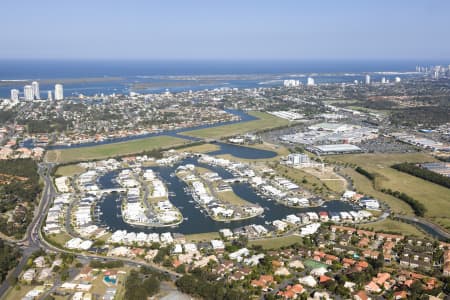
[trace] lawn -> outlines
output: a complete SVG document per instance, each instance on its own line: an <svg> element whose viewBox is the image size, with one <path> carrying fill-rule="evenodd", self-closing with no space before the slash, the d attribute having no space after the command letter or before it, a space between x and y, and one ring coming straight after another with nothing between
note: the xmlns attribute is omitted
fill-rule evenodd
<svg viewBox="0 0 450 300"><path fill-rule="evenodd" d="M254 203L249 202L243 199L238 196L232 191L225 191L221 192L217 192L217 195L219 199L225 202L229 203L233 205L242 206L254 205Z"/></svg>
<svg viewBox="0 0 450 300"><path fill-rule="evenodd" d="M183 135L193 136L201 138L206 138L219 139L219 138L232 136L249 132L259 131L272 128L288 125L289 121L285 119L280 118L264 112L253 111L248 113L251 115L258 118L258 120L255 120L246 122L208 128L184 132L183 131Z"/></svg>
<svg viewBox="0 0 450 300"><path fill-rule="evenodd" d="M148 138L135 140L124 142L88 147L75 148L59 150L49 150L46 155L46 160L50 162L64 163L99 159L103 159L111 157L135 154L159 148L167 148L184 144L189 142L188 141L180 138L165 136L159 136Z"/></svg>
<svg viewBox="0 0 450 300"><path fill-rule="evenodd" d="M349 176L353 179L353 183L355 190L362 194L370 196L380 200L388 204L392 211L399 214L405 214L412 215L413 212L410 206L404 202L392 196L383 193L374 189L371 181L351 168L344 168L341 172Z"/></svg>
<svg viewBox="0 0 450 300"><path fill-rule="evenodd" d="M378 175L375 181L377 189L388 188L398 191L403 192L426 205L427 210L425 217L432 218L430 217L448 218L448 212L450 209L450 190L446 188L419 178L396 170L390 167L391 165L402 162L425 162L436 161L433 157L424 153L409 153L405 154L366 154L346 155L334 156L328 158L348 163L352 163L362 167L369 172L374 173Z"/></svg>
<svg viewBox="0 0 450 300"><path fill-rule="evenodd" d="M360 225L356 227L378 231L383 231L402 234L405 235L412 235L424 238L425 234L413 225L402 222L389 219L385 219L385 220L368 224Z"/></svg>
<svg viewBox="0 0 450 300"><path fill-rule="evenodd" d="M60 245L60 246L64 247L65 243L71 239L73 238L68 234L64 232L62 232L58 234L53 234L47 235L47 238L52 241Z"/></svg>
<svg viewBox="0 0 450 300"><path fill-rule="evenodd" d="M278 165L276 169L279 174L291 180L296 183L300 186L308 190L313 193L320 195L326 199L337 199L340 195L332 190L332 189L328 187L328 182L324 182L315 176L312 175L299 169L296 169L282 165Z"/></svg>
<svg viewBox="0 0 450 300"><path fill-rule="evenodd" d="M77 164L71 164L69 165L59 166L56 171L55 174L57 176L72 176L78 174L79 174L85 171L85 168L82 167Z"/></svg>
<svg viewBox="0 0 450 300"><path fill-rule="evenodd" d="M265 249L275 249L292 245L296 243L302 243L302 237L294 235L290 235L288 236L271 238L265 239L253 240L249 241L249 245L252 246L260 246Z"/></svg>
<svg viewBox="0 0 450 300"><path fill-rule="evenodd" d="M2 298L2 299L7 300L12 300L21 299L30 291L36 287L37 286L32 285L20 284L19 283L15 286L11 286ZM16 288L18 286L21 288Z"/></svg>
<svg viewBox="0 0 450 300"><path fill-rule="evenodd" d="M196 242L209 241L213 239L219 239L220 237L219 233L217 232L205 232L207 233L191 234L185 235L185 240L188 242Z"/></svg>

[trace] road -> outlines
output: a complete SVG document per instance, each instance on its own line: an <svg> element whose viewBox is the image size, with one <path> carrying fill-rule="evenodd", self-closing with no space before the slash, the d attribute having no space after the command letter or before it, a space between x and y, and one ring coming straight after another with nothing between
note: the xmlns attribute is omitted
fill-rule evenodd
<svg viewBox="0 0 450 300"><path fill-rule="evenodd" d="M41 228L46 216L48 210L56 194L55 189L50 174L55 165L51 163L40 163L38 172L44 182L44 186L38 208L35 213L34 217L28 228L26 234L22 240L6 240L10 243L14 243L22 249L22 257L18 264L10 273L7 278L0 286L0 298L2 298L11 286L10 282L19 276L32 253L40 249L49 252L73 254L76 258L88 261L92 260L115 261L121 261L128 265L135 267L139 267L144 266L169 275L174 282L181 274L179 274L156 264L133 260L127 258L107 257L88 253L84 254L62 249L48 243L42 235Z"/></svg>

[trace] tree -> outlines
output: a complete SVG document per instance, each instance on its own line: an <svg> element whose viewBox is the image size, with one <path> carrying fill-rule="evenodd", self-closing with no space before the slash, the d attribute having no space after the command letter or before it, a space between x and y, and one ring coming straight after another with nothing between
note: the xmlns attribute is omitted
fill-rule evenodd
<svg viewBox="0 0 450 300"><path fill-rule="evenodd" d="M147 295L152 296L158 293L160 288L160 283L158 279L156 277L152 276L144 280L143 285L146 291L147 291Z"/></svg>

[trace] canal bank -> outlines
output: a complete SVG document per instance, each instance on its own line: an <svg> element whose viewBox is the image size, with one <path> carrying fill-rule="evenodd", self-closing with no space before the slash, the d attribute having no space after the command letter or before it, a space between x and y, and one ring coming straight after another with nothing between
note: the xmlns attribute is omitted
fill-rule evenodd
<svg viewBox="0 0 450 300"><path fill-rule="evenodd" d="M234 193L243 199L252 203L258 204L264 208L264 212L261 216L239 221L231 221L228 223L214 221L204 212L196 206L192 196L186 193L188 187L183 181L176 177L170 176L176 169L180 165L187 164L191 164L208 169L219 174L222 178L227 179L234 178L231 173L220 167L203 164L198 162L197 158L188 158L173 166L149 167L159 175L168 186L172 193L169 199L173 204L179 208L183 215L184 219L182 223L175 227L167 228L153 228L138 226L133 226L123 221L120 212L120 202L116 201L119 195L115 194L106 195L103 201L99 202L99 208L102 213L99 217L100 225L108 227L110 231L123 230L130 232L144 232L148 233L155 232L159 233L168 231L186 234L195 234L216 231L226 228L233 229L252 224L262 225L266 225L277 219L279 220L284 219L287 215L305 212L333 211L337 212L355 210L359 208L346 202L340 201L333 201L325 202L323 206L307 208L299 208L287 207L274 201L270 201L267 199L258 195L250 185L246 183L235 183L231 185ZM100 177L99 182L102 188L113 188L116 184L113 180L117 172L112 172Z"/></svg>

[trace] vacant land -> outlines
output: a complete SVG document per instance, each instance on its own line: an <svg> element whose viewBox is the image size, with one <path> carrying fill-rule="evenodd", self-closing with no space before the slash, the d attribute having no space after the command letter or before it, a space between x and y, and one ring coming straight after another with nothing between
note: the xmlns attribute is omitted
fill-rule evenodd
<svg viewBox="0 0 450 300"><path fill-rule="evenodd" d="M158 136L149 138L134 140L126 142L115 143L89 147L74 148L68 149L47 151L46 160L49 162L64 163L107 158L131 154L135 154L160 148L166 148L181 145L189 142L180 138L165 136Z"/></svg>
<svg viewBox="0 0 450 300"><path fill-rule="evenodd" d="M375 231L383 231L403 234L404 235L412 235L424 238L425 234L413 225L390 219L387 219L382 221L368 224L361 225L357 226L360 228L371 229Z"/></svg>
<svg viewBox="0 0 450 300"><path fill-rule="evenodd" d="M209 241L212 239L219 239L220 237L219 233L217 232L206 232L208 233L191 234L185 235L185 240L188 242L196 242Z"/></svg>
<svg viewBox="0 0 450 300"><path fill-rule="evenodd" d="M326 184L329 188L339 194L342 194L345 190L347 185L347 181L342 177L334 172L333 168L328 166L327 166L323 168L302 168L303 171L312 175L316 177Z"/></svg>
<svg viewBox="0 0 450 300"><path fill-rule="evenodd" d="M77 164L73 164L69 165L66 165L58 167L55 173L56 176L72 176L78 174L79 174L85 171L85 168L82 167Z"/></svg>
<svg viewBox="0 0 450 300"><path fill-rule="evenodd" d="M265 112L249 112L249 114L258 118L258 120L248 121L250 122L239 123L196 130L191 131L183 132L183 135L193 136L201 138L212 138L217 139L223 137L227 137L243 133L259 131L272 128L288 125L289 121L272 115Z"/></svg>
<svg viewBox="0 0 450 300"><path fill-rule="evenodd" d="M59 245L64 247L65 243L73 238L68 234L64 232L62 232L58 234L52 234L47 236L48 239L58 244Z"/></svg>
<svg viewBox="0 0 450 300"><path fill-rule="evenodd" d="M367 178L362 175L351 168L344 168L341 172L346 175L352 178L354 187L356 191L362 194L370 196L380 200L388 204L394 213L412 215L413 212L410 206L404 202L390 195L388 195L374 189L372 182Z"/></svg>
<svg viewBox="0 0 450 300"><path fill-rule="evenodd" d="M219 199L223 201L232 205L241 206L245 206L254 205L254 203L249 202L243 199L238 196L232 191L226 191L222 192L217 192L217 195Z"/></svg>
<svg viewBox="0 0 450 300"><path fill-rule="evenodd" d="M14 287L10 287L7 292L2 299L7 300L14 300L21 299L30 291L36 287L37 287L37 285L33 285L19 284L20 288L21 289L18 289Z"/></svg>
<svg viewBox="0 0 450 300"><path fill-rule="evenodd" d="M301 244L302 242L302 237L294 235L289 235L291 236L279 237L249 241L249 245L252 246L260 246L264 248L265 249L277 249L277 248L289 246L294 244L297 243Z"/></svg>
<svg viewBox="0 0 450 300"><path fill-rule="evenodd" d="M337 199L340 195L327 186L328 183L322 181L318 178L300 169L296 169L282 165L278 165L276 169L279 174L289 179L297 184L302 187L313 193L320 195L326 199Z"/></svg>
<svg viewBox="0 0 450 300"><path fill-rule="evenodd" d="M345 155L334 156L329 158L341 162L353 164L360 166L369 172L376 175L375 186L378 189L384 188L405 193L425 205L427 209L425 216L429 218L435 217L442 218L448 218L448 212L450 209L450 204L449 189L405 173L396 170L390 167L394 164L404 162L426 162L435 161L435 159L429 155L424 153L409 153L407 154L367 154Z"/></svg>

